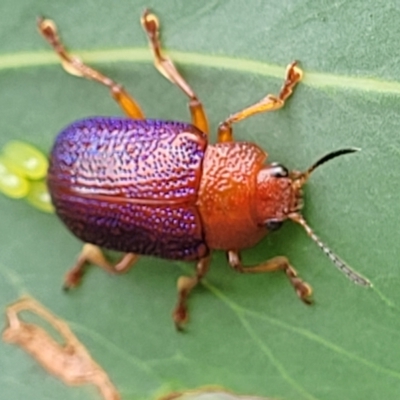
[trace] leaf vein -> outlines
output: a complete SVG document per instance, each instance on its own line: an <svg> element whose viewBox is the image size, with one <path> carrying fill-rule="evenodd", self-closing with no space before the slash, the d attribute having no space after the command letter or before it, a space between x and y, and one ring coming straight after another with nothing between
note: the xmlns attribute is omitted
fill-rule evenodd
<svg viewBox="0 0 400 400"><path fill-rule="evenodd" d="M255 74L282 79L284 75L284 67L256 60L214 55L170 50L169 54L173 59L182 64L200 66ZM304 84L318 88L331 88L388 94L400 94L400 82L385 80L375 77L367 77L340 75L328 73L310 71L305 73ZM81 50L76 52L87 62L95 64L125 62L152 62L152 57L147 48L122 48L120 49L94 50L88 51ZM4 54L0 56L0 70L34 67L59 64L57 57L52 52L40 51L34 52L24 52Z"/></svg>

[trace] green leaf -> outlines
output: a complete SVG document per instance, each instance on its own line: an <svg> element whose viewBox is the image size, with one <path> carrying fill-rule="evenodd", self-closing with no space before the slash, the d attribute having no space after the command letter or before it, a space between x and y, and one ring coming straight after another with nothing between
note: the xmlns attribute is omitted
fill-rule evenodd
<svg viewBox="0 0 400 400"><path fill-rule="evenodd" d="M283 110L252 118L235 126L235 138L255 142L268 151L271 160L279 161L291 169L305 169L326 152L345 147L359 147L363 151L331 162L314 173L305 192L305 218L327 244L375 285L371 290L357 287L343 277L300 228L290 223L242 255L247 264L259 262L275 255L287 255L300 274L314 288L315 304L309 308L298 301L283 273L244 277L230 270L222 253L215 252L208 278L190 299L191 319L185 334L175 332L170 316L176 297L175 281L183 273L192 273L189 265L144 257L127 276L111 277L95 268L89 270L82 287L66 295L60 290L64 273L73 263L81 245L54 216L41 213L24 202L0 197L0 301L2 308L23 294L30 294L68 323L99 364L107 371L125 399L153 399L163 394L217 384L236 393L292 400L380 399L397 400L400 392L400 365L398 351L400 346L399 235L399 171L400 137L398 133L400 92L398 51L400 10L396 2L350 1L346 2L300 1L263 2L235 0L200 2L153 1L152 5L136 0L78 2L3 0L0 29L0 148L10 140L24 140L48 153L57 132L71 121L90 115L118 115L123 114L102 86L67 75L36 30L35 19L39 14L55 19L66 43L86 60L122 84L134 95L150 118L189 120L184 96L154 69L138 17L147 5L161 18L163 42L206 106L214 133L218 122L269 93L278 93L287 63L299 59L306 77ZM62 399L97 398L95 388L70 388L45 373L33 359L16 347L0 343L1 392L3 398Z"/></svg>

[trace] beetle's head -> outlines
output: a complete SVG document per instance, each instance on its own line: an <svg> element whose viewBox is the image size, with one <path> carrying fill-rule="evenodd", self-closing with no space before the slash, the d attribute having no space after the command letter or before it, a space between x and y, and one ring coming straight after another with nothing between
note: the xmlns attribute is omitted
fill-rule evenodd
<svg viewBox="0 0 400 400"><path fill-rule="evenodd" d="M313 171L318 167L328 161L339 156L357 151L358 149L351 148L349 149L343 149L329 153L320 159L304 172L290 171L281 164L273 163L266 166L259 171L257 178L256 211L257 220L261 226L265 227L268 232L279 229L284 222L289 219L301 225L314 242L318 245L337 267L349 278L356 283L365 286L370 286L369 281L358 274L354 271L328 248L315 234L306 222L300 212L303 204L302 197L302 188L307 181Z"/></svg>

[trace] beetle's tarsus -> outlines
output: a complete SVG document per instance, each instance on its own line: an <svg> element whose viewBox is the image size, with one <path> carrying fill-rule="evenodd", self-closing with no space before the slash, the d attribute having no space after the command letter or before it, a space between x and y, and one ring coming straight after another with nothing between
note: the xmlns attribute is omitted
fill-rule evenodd
<svg viewBox="0 0 400 400"><path fill-rule="evenodd" d="M184 332L184 325L187 323L188 319L188 311L186 306L185 303L188 293L187 291L180 293L178 303L172 315L176 330L180 332Z"/></svg>
<svg viewBox="0 0 400 400"><path fill-rule="evenodd" d="M81 268L79 270L75 267L67 273L65 277L64 282L62 287L63 291L67 292L76 287L80 285L83 276L83 272Z"/></svg>
<svg viewBox="0 0 400 400"><path fill-rule="evenodd" d="M310 285L306 283L301 279L297 277L291 279L292 284L294 287L297 295L303 302L304 303L308 305L312 305L313 301L311 297L312 291L312 289Z"/></svg>
<svg viewBox="0 0 400 400"><path fill-rule="evenodd" d="M182 321L179 316L178 320L177 321L177 316L174 314L173 318L174 320L175 327L178 332L185 332L184 326L187 322L187 315Z"/></svg>

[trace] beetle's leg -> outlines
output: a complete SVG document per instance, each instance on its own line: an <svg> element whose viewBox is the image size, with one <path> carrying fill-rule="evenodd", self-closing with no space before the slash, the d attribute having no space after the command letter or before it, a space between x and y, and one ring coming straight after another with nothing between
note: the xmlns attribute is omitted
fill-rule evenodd
<svg viewBox="0 0 400 400"><path fill-rule="evenodd" d="M231 267L238 272L243 273L257 273L272 272L280 270L284 271L291 283L300 299L307 304L311 304L311 298L312 290L311 286L298 277L297 271L292 267L286 257L278 256L257 265L256 266L244 267L241 260L240 255L237 251L228 251L227 254L228 260Z"/></svg>
<svg viewBox="0 0 400 400"><path fill-rule="evenodd" d="M113 274L118 273L124 273L130 269L138 259L139 256L133 253L127 253L122 256L121 260L114 265L107 260L99 247L91 244L85 244L83 247L81 252L74 267L67 272L64 283L64 289L67 290L78 285L80 282L84 272L85 267L90 263L100 267L106 271Z"/></svg>
<svg viewBox="0 0 400 400"><path fill-rule="evenodd" d="M147 34L154 57L154 62L155 66L162 75L182 90L189 98L189 107L191 114L193 124L203 132L208 134L209 132L208 122L206 114L202 104L193 90L190 86L180 74L171 59L163 54L159 38L159 22L158 18L147 10L146 9L142 16L141 21L143 28Z"/></svg>
<svg viewBox="0 0 400 400"><path fill-rule="evenodd" d="M140 107L137 103L128 93L123 87L98 71L86 65L76 56L69 53L65 48L58 35L56 26L53 20L40 18L38 20L38 28L40 32L53 48L59 57L62 65L65 71L70 74L99 82L109 88L112 96L127 115L132 118L139 119L143 119L144 115Z"/></svg>
<svg viewBox="0 0 400 400"><path fill-rule="evenodd" d="M173 318L175 325L178 330L182 330L183 324L188 320L187 299L190 293L194 288L198 284L208 271L210 262L210 257L206 257L199 260L196 266L196 273L194 277L181 276L177 281L178 297L178 301L176 306L173 312Z"/></svg>
<svg viewBox="0 0 400 400"><path fill-rule="evenodd" d="M220 125L218 129L218 142L228 142L233 141L233 135L232 124L240 121L259 113L267 112L277 110L284 106L285 102L292 93L295 86L302 78L303 74L302 70L297 65L296 61L288 65L286 72L286 76L285 81L278 96L269 94L258 102L230 116L224 121Z"/></svg>

